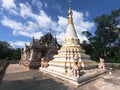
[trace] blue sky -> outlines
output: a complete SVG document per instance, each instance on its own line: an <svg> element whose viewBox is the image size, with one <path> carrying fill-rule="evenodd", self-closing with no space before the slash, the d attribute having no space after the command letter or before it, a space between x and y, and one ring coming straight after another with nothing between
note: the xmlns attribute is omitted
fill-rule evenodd
<svg viewBox="0 0 120 90"><path fill-rule="evenodd" d="M68 0L0 0L0 41L6 41L10 43L13 47L23 47L26 42L27 44L31 41L33 36L37 39L38 39L49 31L50 28L53 35L55 35L56 33L59 44L60 43L62 43L62 39L64 38L65 33L67 24ZM87 30L91 32L92 33L94 33L95 29L95 24L93 20L96 16L99 16L103 14L110 14L111 11L115 10L120 8L120 0L72 0L72 5L74 22L75 28L77 32L79 38L81 42L84 40L86 40L86 37L81 34L81 32Z"/></svg>

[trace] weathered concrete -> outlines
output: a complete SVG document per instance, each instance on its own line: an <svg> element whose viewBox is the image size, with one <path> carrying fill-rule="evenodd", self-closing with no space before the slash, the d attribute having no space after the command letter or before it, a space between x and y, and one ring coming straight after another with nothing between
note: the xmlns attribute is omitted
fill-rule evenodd
<svg viewBox="0 0 120 90"><path fill-rule="evenodd" d="M53 77L50 75L42 73L37 70L23 71L21 69L17 71L18 70L14 69L18 67L16 64L12 70L11 68L11 72L5 74L4 79L3 77L3 81L4 82L0 83L0 90L118 90L120 87L120 70L116 70L112 71L112 74L109 74L98 79L91 82L85 84L77 88L73 86L73 85L68 82L66 82L63 80ZM10 70L9 68L11 67L8 67L9 71Z"/></svg>
<svg viewBox="0 0 120 90"><path fill-rule="evenodd" d="M28 70L26 69L20 65L18 64L10 64L6 70L6 74L9 73L14 73L26 71Z"/></svg>

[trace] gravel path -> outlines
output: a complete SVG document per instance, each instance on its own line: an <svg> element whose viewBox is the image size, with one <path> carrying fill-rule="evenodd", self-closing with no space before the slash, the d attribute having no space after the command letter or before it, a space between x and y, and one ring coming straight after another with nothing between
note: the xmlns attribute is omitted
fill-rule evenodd
<svg viewBox="0 0 120 90"><path fill-rule="evenodd" d="M24 71L23 69L23 71L19 68L18 63L17 65L13 65L9 66L7 70L10 70L12 71L8 73L7 72L6 70L6 73L3 79L2 83L0 83L0 90L116 90L120 89L120 70L118 70L112 71L112 74L111 75L107 75L101 78L86 84L81 86L78 88L75 87L69 83L67 83L64 81L60 79L53 77L50 75L43 73L42 73L37 70Z"/></svg>

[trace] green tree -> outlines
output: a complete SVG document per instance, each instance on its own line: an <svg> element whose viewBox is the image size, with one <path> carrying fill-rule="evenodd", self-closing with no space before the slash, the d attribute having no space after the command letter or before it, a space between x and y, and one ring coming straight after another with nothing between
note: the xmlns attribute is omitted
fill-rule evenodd
<svg viewBox="0 0 120 90"><path fill-rule="evenodd" d="M0 59L11 60L16 60L20 59L21 54L20 56L21 51L20 48L14 49L16 48L12 48L12 47L8 42L4 41L0 41Z"/></svg>
<svg viewBox="0 0 120 90"><path fill-rule="evenodd" d="M8 58L10 56L10 50L13 48L9 45L11 44L8 44L8 43L4 41L0 41L0 58L3 59ZM6 57L7 55L8 57Z"/></svg>
<svg viewBox="0 0 120 90"><path fill-rule="evenodd" d="M95 36L91 36L91 35L88 31L84 31L83 34L86 35L86 36L88 39L90 43L91 47L91 49L92 51L88 53L90 54L92 59L94 60L98 60L100 56L101 57L103 58L108 62L120 62L119 58L120 60L120 9L117 10L116 10L110 13L112 14L108 15L105 15L105 14L101 16L95 18L94 20L96 24L97 28L95 32Z"/></svg>

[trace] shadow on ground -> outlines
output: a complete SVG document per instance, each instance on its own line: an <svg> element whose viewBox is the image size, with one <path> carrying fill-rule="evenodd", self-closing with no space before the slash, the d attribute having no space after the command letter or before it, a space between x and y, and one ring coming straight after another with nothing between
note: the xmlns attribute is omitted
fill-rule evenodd
<svg viewBox="0 0 120 90"><path fill-rule="evenodd" d="M120 85L120 80L110 79L104 79L105 82L117 85Z"/></svg>
<svg viewBox="0 0 120 90"><path fill-rule="evenodd" d="M67 86L64 86L64 84L60 82L57 82L52 79L45 79L41 80L37 79L30 79L28 80L23 80L9 81L2 81L4 82L0 84L0 90L68 90Z"/></svg>
<svg viewBox="0 0 120 90"><path fill-rule="evenodd" d="M28 71L14 73L10 73L6 74L5 75L3 79L2 83L0 83L0 90L118 90L116 89L120 88L120 70L114 71L113 74L109 75L107 75L101 78L94 81L88 83L77 88L73 85L68 82L65 82L65 81L54 77L48 74L40 72L37 70L32 70Z"/></svg>

